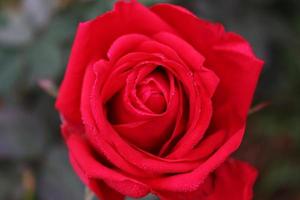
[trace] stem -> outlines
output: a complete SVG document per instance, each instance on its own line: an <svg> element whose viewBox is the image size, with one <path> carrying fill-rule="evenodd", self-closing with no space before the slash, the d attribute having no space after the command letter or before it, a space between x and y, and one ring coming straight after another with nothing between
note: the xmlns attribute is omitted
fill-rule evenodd
<svg viewBox="0 0 300 200"><path fill-rule="evenodd" d="M53 81L49 79L42 79L38 81L38 84L41 89L42 89L51 96L55 98L56 97L57 97L58 90L57 87Z"/></svg>
<svg viewBox="0 0 300 200"><path fill-rule="evenodd" d="M85 187L85 193L84 200L93 200L94 196L93 192L87 187Z"/></svg>
<svg viewBox="0 0 300 200"><path fill-rule="evenodd" d="M254 114L255 113L261 110L270 105L270 102L266 101L261 103L260 103L256 105L250 109L248 115Z"/></svg>

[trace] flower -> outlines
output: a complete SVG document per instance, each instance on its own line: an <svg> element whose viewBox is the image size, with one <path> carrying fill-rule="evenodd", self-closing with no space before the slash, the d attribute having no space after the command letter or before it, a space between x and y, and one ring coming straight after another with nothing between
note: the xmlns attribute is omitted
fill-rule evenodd
<svg viewBox="0 0 300 200"><path fill-rule="evenodd" d="M56 106L62 117L62 132L70 153L70 159L73 167L84 183L102 199L122 199L126 196L138 198L153 193L162 199L203 199L214 200L218 199L243 200L252 199L252 186L257 175L255 169L242 162L228 158L239 146L244 134L247 114L263 62L255 57L249 44L239 35L225 31L222 25L209 22L200 19L182 7L169 4L159 4L147 8L133 0L117 2L113 11L108 12L92 20L79 25L65 76L58 95Z"/></svg>

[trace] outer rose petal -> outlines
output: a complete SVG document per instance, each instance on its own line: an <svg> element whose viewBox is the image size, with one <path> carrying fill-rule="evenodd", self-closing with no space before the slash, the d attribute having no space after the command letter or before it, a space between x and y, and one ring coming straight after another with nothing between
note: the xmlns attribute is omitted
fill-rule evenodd
<svg viewBox="0 0 300 200"><path fill-rule="evenodd" d="M219 24L214 24L210 22L200 19L189 11L182 7L170 4L156 4L150 9L158 15L165 21L173 27L184 40L188 42L198 50L205 57L207 52L216 41L218 41L223 34L224 30L223 26Z"/></svg>
<svg viewBox="0 0 300 200"><path fill-rule="evenodd" d="M205 58L188 43L177 36L176 35L165 32L161 32L153 36L155 40L156 40L166 45L167 45L176 51L179 56L189 65L191 70L194 71L199 71L203 65Z"/></svg>
<svg viewBox="0 0 300 200"><path fill-rule="evenodd" d="M112 196L116 197L117 196L121 198L120 193L136 198L144 196L149 193L149 187L136 180L126 176L116 170L111 169L107 167L98 160L94 155L87 143L80 135L74 133L68 138L67 143L70 153L71 162L75 170L80 177L93 191L101 196L108 197ZM105 186L104 188L100 188L100 186ZM67 129L64 130L67 131Z"/></svg>
<svg viewBox="0 0 300 200"><path fill-rule="evenodd" d="M63 115L66 120L76 123L81 124L80 105L80 100L82 83L85 71L86 65L87 65L90 52L89 48L87 47L88 43L88 38L90 30L90 26L87 24L81 23L78 28L74 43L72 49L67 69L63 82L61 85L58 96L56 102L56 107Z"/></svg>
<svg viewBox="0 0 300 200"><path fill-rule="evenodd" d="M121 194L110 187L107 184L100 180L93 179L89 179L86 175L78 165L76 161L72 156L70 153L70 161L73 167L73 168L77 174L84 183L86 185L99 197L103 200L112 200L110 199L117 200L122 200L124 199L124 195Z"/></svg>
<svg viewBox="0 0 300 200"><path fill-rule="evenodd" d="M257 176L257 172L255 168L244 162L232 159L229 159L212 173L199 188L198 190L192 192L184 193L171 192L167 193L163 191L157 193L161 200L170 200L168 199L177 200L239 200L252 200L252 193L253 186Z"/></svg>
<svg viewBox="0 0 300 200"><path fill-rule="evenodd" d="M215 109L222 109L224 113L226 108L227 113L234 113L244 124L247 116L249 107L252 100L253 94L256 87L257 81L262 68L263 63L264 62L255 57L248 43L240 36L233 33L227 33L223 37L213 48L208 57L208 63L210 67L217 75L221 81L214 97L214 105Z"/></svg>
<svg viewBox="0 0 300 200"><path fill-rule="evenodd" d="M74 123L81 123L80 106L80 98L82 83L86 68L90 63L103 58L107 58L107 52L113 41L124 34L137 33L147 35L152 35L161 31L175 32L172 28L155 14L145 7L135 1L128 3L121 1L115 4L114 10L106 13L93 20L83 23L79 25L71 53L66 73L57 98L56 106L66 119Z"/></svg>
<svg viewBox="0 0 300 200"><path fill-rule="evenodd" d="M153 181L148 182L150 185L157 190L161 190L177 192L184 192L195 191L201 184L210 173L214 170L227 159L229 155L237 149L241 142L244 131L244 127L238 131L230 138L214 153L205 161L192 171L188 173L177 174L172 176L160 177Z"/></svg>

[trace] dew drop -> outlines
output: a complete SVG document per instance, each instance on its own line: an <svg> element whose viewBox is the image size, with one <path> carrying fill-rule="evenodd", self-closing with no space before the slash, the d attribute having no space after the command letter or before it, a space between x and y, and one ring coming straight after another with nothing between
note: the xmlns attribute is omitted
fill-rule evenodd
<svg viewBox="0 0 300 200"><path fill-rule="evenodd" d="M190 70L187 74L187 76L192 77L193 77L193 74Z"/></svg>

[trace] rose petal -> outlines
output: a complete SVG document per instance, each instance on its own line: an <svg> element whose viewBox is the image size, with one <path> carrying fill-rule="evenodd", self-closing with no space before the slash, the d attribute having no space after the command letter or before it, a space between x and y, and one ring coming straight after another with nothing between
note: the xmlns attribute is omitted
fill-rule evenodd
<svg viewBox="0 0 300 200"><path fill-rule="evenodd" d="M181 193L173 192L160 191L156 192L161 200L167 200L171 199L174 200L193 200L197 199L210 200L252 200L252 193L253 185L257 176L257 171L253 167L248 164L241 161L230 159L223 164L219 167L200 185L198 189L192 192L185 192Z"/></svg>
<svg viewBox="0 0 300 200"><path fill-rule="evenodd" d="M166 158L173 159L178 159L182 157L192 150L200 141L205 135L211 121L212 111L213 109L211 99L202 94L204 91L199 84L198 86L194 85L196 93L194 97L190 99L190 112L189 121L187 124L188 128L185 133L182 137L177 143L174 148L171 152Z"/></svg>
<svg viewBox="0 0 300 200"><path fill-rule="evenodd" d="M80 107L80 99L82 83L86 67L91 53L91 49L87 47L88 45L88 38L90 30L90 26L87 24L81 23L78 28L74 43L72 49L66 73L60 88L56 102L56 107L60 112L67 120L80 125L81 120Z"/></svg>
<svg viewBox="0 0 300 200"><path fill-rule="evenodd" d="M182 134L184 134L186 129L186 125L188 120L188 106L188 101L186 96L183 90L183 88L181 84L180 83L178 87L179 97L178 110L177 117L174 130L173 131L171 135L160 150L159 156L163 156L164 157L170 153L171 149L175 146L178 141L182 136Z"/></svg>
<svg viewBox="0 0 300 200"><path fill-rule="evenodd" d="M182 7L170 4L156 4L150 9L155 13L162 19L175 29L182 38L190 44L197 50L205 57L206 57L208 50L210 50L213 44L220 39L224 32L223 26L219 24L215 24L206 21L199 18L189 11Z"/></svg>
<svg viewBox="0 0 300 200"><path fill-rule="evenodd" d="M154 40L149 40L142 42L140 45L135 48L133 52L135 51L140 52L145 52L155 54L159 54L167 58L183 65L186 66L186 64L180 57L176 51L170 47L164 44Z"/></svg>
<svg viewBox="0 0 300 200"><path fill-rule="evenodd" d="M122 200L126 197L125 196L121 194L104 183L105 182L100 180L88 178L81 168L77 163L77 162L70 153L70 161L73 168L77 174L84 183L87 186L99 197L104 200L109 200L113 199L118 200Z"/></svg>
<svg viewBox="0 0 300 200"><path fill-rule="evenodd" d="M179 37L173 34L166 32L161 32L153 36L154 39L172 48L185 62L190 68L193 71L199 71L203 65L205 58L189 44L185 41L183 40Z"/></svg>
<svg viewBox="0 0 300 200"><path fill-rule="evenodd" d="M142 42L150 40L151 39L146 36L141 34L127 34L121 36L115 40L109 49L107 54L109 59L115 61L116 61L121 57L132 51L134 49Z"/></svg>
<svg viewBox="0 0 300 200"><path fill-rule="evenodd" d="M158 178L154 181L149 183L151 186L157 190L160 190L184 192L196 190L199 186L211 172L217 168L221 163L223 163L230 154L235 151L240 144L244 133L244 127L234 134L213 154L205 161L204 161L196 168L192 171L188 173L175 175L166 177L162 177Z"/></svg>
<svg viewBox="0 0 300 200"><path fill-rule="evenodd" d="M220 131L209 134L206 134L204 138L201 140L197 146L185 155L183 156L187 159L194 160L204 159L211 155L212 154L223 144L226 137L226 135L223 130L220 130Z"/></svg>
<svg viewBox="0 0 300 200"><path fill-rule="evenodd" d="M111 187L123 194L133 197L141 197L149 193L149 188L145 185L120 173L105 166L100 162L94 158L92 153L88 145L81 137L76 134L74 134L68 139L67 144L72 156L72 164L75 164L75 170L80 171L79 175L86 181L95 180L95 179L102 180Z"/></svg>
<svg viewBox="0 0 300 200"><path fill-rule="evenodd" d="M217 75L220 79L220 83L213 99L215 111L215 126L218 126L217 123L226 123L229 125L231 119L231 125L235 124L239 121L241 122L240 126L244 124L247 116L249 107L252 100L253 95L261 69L262 69L263 62L254 56L248 43L239 36L232 33L227 33L219 43L215 45L211 53L208 58L208 62L210 67ZM220 117L224 118L224 114L228 116L225 121L221 122Z"/></svg>

